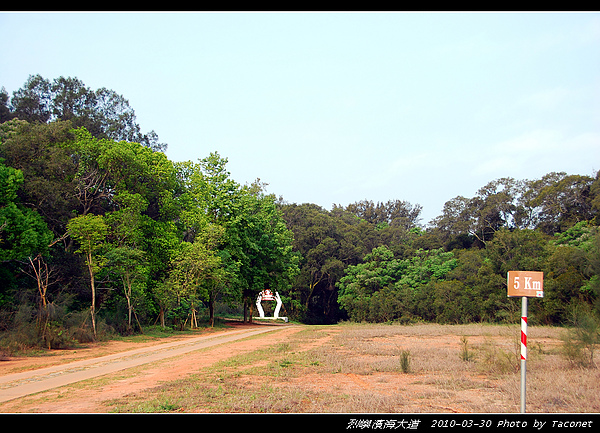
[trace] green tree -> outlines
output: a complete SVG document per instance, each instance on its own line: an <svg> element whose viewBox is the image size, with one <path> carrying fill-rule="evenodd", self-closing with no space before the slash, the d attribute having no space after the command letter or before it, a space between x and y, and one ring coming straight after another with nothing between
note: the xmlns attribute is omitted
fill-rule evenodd
<svg viewBox="0 0 600 433"><path fill-rule="evenodd" d="M259 292L267 288L273 291L287 292L291 286L293 279L298 272L298 256L292 251L293 234L287 227L281 213L277 207L274 195L265 194L261 186L256 183L248 187L244 188L238 204L237 212L229 231L229 241L232 248L232 254L239 263L238 280L241 284L245 311L250 310L250 321L252 316L253 302Z"/></svg>
<svg viewBox="0 0 600 433"><path fill-rule="evenodd" d="M413 205L407 201L395 200L390 200L385 203L381 202L375 203L369 200L364 200L347 205L345 210L374 225L383 224L394 226L400 226L408 230L418 226L422 206L418 205Z"/></svg>
<svg viewBox="0 0 600 433"><path fill-rule="evenodd" d="M24 207L18 198L17 193L24 180L22 171L6 166L0 162L0 271L3 267L7 271L12 268L13 263L20 262L26 262L31 268L31 275L36 279L39 296L38 315L38 335L48 343L47 333L48 317L47 291L49 283L50 273L44 257L48 252L53 236L42 218L36 211ZM10 287L4 280L0 286L0 306L11 298ZM27 264L24 269L28 272Z"/></svg>
<svg viewBox="0 0 600 433"><path fill-rule="evenodd" d="M181 305L183 300L189 302L190 308L190 314L192 327L197 327L196 309L202 301L207 301L209 297L206 288L203 284L215 271L221 264L220 256L215 253L214 248L220 233L218 232L204 234L198 237L192 242L182 241L172 260L172 268L168 280L168 284L171 289L177 296L177 305Z"/></svg>
<svg viewBox="0 0 600 433"><path fill-rule="evenodd" d="M20 204L17 195L17 191L23 183L24 179L21 171L0 163L0 262L12 260L25 259L30 256L35 256L39 253L45 253L52 240L52 234L38 213L25 207Z"/></svg>
<svg viewBox="0 0 600 433"><path fill-rule="evenodd" d="M439 280L444 278L450 271L456 267L457 261L452 252L444 252L443 249L431 250L418 249L412 257L404 260L405 264L405 269L397 284L407 286L414 290L426 284L433 279Z"/></svg>
<svg viewBox="0 0 600 433"><path fill-rule="evenodd" d="M338 282L338 302L348 313L351 320L377 321L398 319L404 316L419 316L426 320L435 320L433 306L433 292L429 287L431 283L444 280L446 276L458 264L452 253L441 250L418 250L413 257L405 259L396 259L391 251L385 246L376 248L364 258L363 263L347 267L345 276ZM390 311L389 305L394 305L395 311Z"/></svg>
<svg viewBox="0 0 600 433"><path fill-rule="evenodd" d="M474 242L476 238L473 233L473 226L474 222L471 212L471 200L462 196L458 196L444 203L442 214L433 219L429 232L439 239L445 245L448 250L455 248L469 248Z"/></svg>
<svg viewBox="0 0 600 433"><path fill-rule="evenodd" d="M142 224L143 238L143 249L146 253L146 258L148 265L148 272L147 289L151 299L156 307L161 326L166 327L166 321L169 312L176 303L172 285L169 281L169 273L171 269L171 261L178 249L181 242L181 232L173 220L163 220L145 219Z"/></svg>
<svg viewBox="0 0 600 433"><path fill-rule="evenodd" d="M127 302L128 316L128 332L132 332L132 317L134 313L134 304L136 300L143 299L145 283L148 276L148 265L145 258L146 254L141 248L143 238L142 223L144 217L143 213L147 207L147 201L138 193L131 194L126 190L114 196L114 200L118 207L115 211L106 214L105 219L109 228L108 239L112 245L106 256L108 268L122 281L123 292Z"/></svg>
<svg viewBox="0 0 600 433"><path fill-rule="evenodd" d="M145 252L139 249L127 246L119 246L109 250L106 254L107 265L110 269L112 273L116 274L121 281L123 289L123 293L127 301L128 317L127 328L130 333L133 329L132 324L132 317L134 313L134 307L136 300L143 297L144 288L147 277L148 268L145 259Z"/></svg>
<svg viewBox="0 0 600 433"><path fill-rule="evenodd" d="M600 230L595 226L585 221L576 224L561 234L555 234L553 240L549 246L550 253L545 274L551 278L548 286L556 290L550 293L556 294L556 301L561 307L556 307L562 314L561 321L567 321L575 308L591 308L600 318Z"/></svg>
<svg viewBox="0 0 600 433"><path fill-rule="evenodd" d="M99 215L88 214L73 218L69 222L67 227L70 236L74 238L79 244L79 248L76 251L84 257L85 262L89 275L92 299L90 309L93 332L95 337L97 336L96 323L96 293L95 276L105 263L105 257L97 253L103 247L108 231L108 227L103 217Z"/></svg>
<svg viewBox="0 0 600 433"><path fill-rule="evenodd" d="M208 230L220 233L213 249L220 259L220 265L211 269L202 283L206 296L205 301L208 305L210 326L214 325L215 302L220 298L229 303L239 302L241 298L240 282L238 278L239 266L239 258L235 253L232 241L233 222L239 210L240 185L231 179L226 167L227 160L215 152L196 163L189 161L176 164L177 174L181 190L176 199L178 206L178 219L183 235L183 241L192 242Z"/></svg>
<svg viewBox="0 0 600 433"><path fill-rule="evenodd" d="M293 286L294 300L298 305L298 309L303 315L302 319L308 323L333 323L345 317L346 311L339 308L337 283L343 277L346 267L360 264L364 257L378 247L384 245L398 258L405 258L413 252L415 239L420 236L417 224L420 207L396 200L376 205L369 201L361 201L345 207L334 205L330 212L314 204L285 204L281 206L288 226L294 233L294 250L300 254L300 273Z"/></svg>
<svg viewBox="0 0 600 433"><path fill-rule="evenodd" d="M506 275L502 276L494 271L494 267L491 260L486 257L486 250L476 248L453 250L456 261L456 267L446 274L445 279L432 285L431 290L434 298L435 320L451 322L484 321L493 321L502 320L496 314L500 309L505 308L507 302L506 295Z"/></svg>
<svg viewBox="0 0 600 433"><path fill-rule="evenodd" d="M58 120L70 121L75 128L84 127L95 137L119 141L136 142L155 151L165 151L167 146L159 142L158 135L153 131L144 134L136 120L135 112L129 105L127 99L111 90L102 88L95 91L85 86L81 80L71 77L59 77L51 81L38 75L30 75L23 87L14 92L10 104L12 111L11 116L33 123L45 123Z"/></svg>
<svg viewBox="0 0 600 433"><path fill-rule="evenodd" d="M51 98L51 84L49 80L45 79L39 75L30 75L23 87L14 92L11 101L14 116L22 120L33 122L45 123L49 121L52 115Z"/></svg>
<svg viewBox="0 0 600 433"><path fill-rule="evenodd" d="M347 311L350 319L354 321L373 321L371 307L373 296L379 301L375 305L386 302L382 299L383 290L387 288L386 295L385 300L392 298L395 291L392 288L406 270L407 263L401 260L394 259L393 254L386 246L381 246L374 249L370 254L366 255L362 263L355 265L348 266L345 272L345 276L341 278L337 284L338 290L338 301L343 309ZM386 315L387 320L391 318Z"/></svg>
<svg viewBox="0 0 600 433"><path fill-rule="evenodd" d="M445 203L442 214L433 220L433 226L439 233L448 249L459 247L469 247L474 243L480 247L484 247L494 236L497 231L503 228L514 229L528 223L527 212L522 203L526 185L526 181L519 181L512 178L502 178L490 182L478 190L477 194L470 199L462 196L457 197Z"/></svg>
<svg viewBox="0 0 600 433"><path fill-rule="evenodd" d="M24 182L17 193L24 206L35 211L40 214L56 238L60 238L66 233L66 224L72 216L72 212L77 209L78 203L75 195L76 187L75 175L77 171L77 165L73 158L73 152L64 144L73 141L72 129L70 122L55 122L48 124L33 124L15 119L0 125L0 157L4 158L6 165L20 170L23 174Z"/></svg>
<svg viewBox="0 0 600 433"><path fill-rule="evenodd" d="M553 172L530 184L530 190L527 194L529 199L528 204L534 211L536 218L536 227L551 235L562 232L579 222L593 219L597 213L593 205L594 194L592 188L596 179L588 176L568 175L563 172L558 173Z"/></svg>
<svg viewBox="0 0 600 433"><path fill-rule="evenodd" d="M316 205L306 204L301 205L291 204L281 206L282 213L287 225L294 234L293 248L300 256L299 273L289 294L291 311L298 318L313 321L315 316L331 316L331 303L336 304L336 296L331 299L337 281L342 275L345 266L340 256L342 246L341 241L343 237L338 222L329 212Z"/></svg>
<svg viewBox="0 0 600 433"><path fill-rule="evenodd" d="M1 124L12 119L13 116L9 104L9 100L10 98L4 86L0 90L0 124Z"/></svg>
<svg viewBox="0 0 600 433"><path fill-rule="evenodd" d="M235 262L227 250L222 249L216 252L219 257L220 266L211 268L202 284L207 295L206 303L208 304L209 316L209 326L213 327L215 322L215 305L218 299L223 298L228 304L232 305L238 300L234 295L238 292L234 289L239 285L238 277L239 267L239 263Z"/></svg>

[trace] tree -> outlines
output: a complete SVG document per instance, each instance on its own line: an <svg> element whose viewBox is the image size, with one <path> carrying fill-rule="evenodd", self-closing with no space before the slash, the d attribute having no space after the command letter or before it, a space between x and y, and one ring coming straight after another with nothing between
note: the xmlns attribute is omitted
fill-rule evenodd
<svg viewBox="0 0 600 433"><path fill-rule="evenodd" d="M99 215L88 214L72 218L68 224L68 232L80 245L76 252L83 255L89 274L92 300L90 311L94 337L97 337L96 322L96 292L95 277L98 272L105 263L105 258L97 253L104 245L105 239L107 235L108 227L103 217Z"/></svg>
<svg viewBox="0 0 600 433"><path fill-rule="evenodd" d="M221 260L214 250L215 243L220 235L219 231L211 233L209 232L204 233L192 242L183 241L172 260L172 268L168 279L169 285L177 297L177 304L180 306L183 300L188 301L190 306L191 323L192 327L197 327L196 308L200 302L208 300L208 293L202 283L210 277L220 265Z"/></svg>
<svg viewBox="0 0 600 433"><path fill-rule="evenodd" d="M597 213L593 204L594 194L592 188L596 179L588 176L568 175L563 172L558 173L553 172L530 184L530 189L528 193L528 205L533 208L536 216L536 225L546 233L551 235L562 232L579 222L593 219Z"/></svg>
<svg viewBox="0 0 600 433"><path fill-rule="evenodd" d="M10 109L9 102L9 96L4 86L0 90L0 124L1 124L12 119L13 116Z"/></svg>
<svg viewBox="0 0 600 433"><path fill-rule="evenodd" d="M19 203L17 192L24 180L23 173L19 170L0 164L0 262L12 260L25 259L30 256L35 256L40 253L45 253L52 240L52 234L38 213L23 206Z"/></svg>
<svg viewBox="0 0 600 433"><path fill-rule="evenodd" d="M42 77L39 75L30 75L23 87L14 92L11 101L14 117L30 122L47 123L50 119L52 114L51 85L50 81Z"/></svg>
<svg viewBox="0 0 600 433"><path fill-rule="evenodd" d="M426 250L420 249L415 252L414 256L404 260L405 265L405 269L397 283L399 285L405 285L416 291L420 287L428 283L431 279L439 280L443 279L450 271L456 267L457 261L452 252L446 252L442 249L432 250Z"/></svg>
<svg viewBox="0 0 600 433"><path fill-rule="evenodd" d="M470 199L462 196L458 196L444 203L442 214L433 220L431 232L438 236L445 245L447 249L451 249L458 244L463 247L470 247L473 243L474 239L473 232L473 222L470 207Z"/></svg>
<svg viewBox="0 0 600 433"><path fill-rule="evenodd" d="M226 300L243 299L246 311L248 306L252 307L251 299L267 286L274 290L287 287L296 267L291 249L292 233L287 229L275 203L274 196L264 194L264 185L257 181L251 185L241 186L231 178L226 168L227 159L214 152L196 164L189 162L178 164L178 175L183 193L177 198L180 205L180 222L183 226L185 238L194 241L203 227L223 230L217 247L223 260L220 269L216 269L206 281L205 288L210 288L213 295L208 297L209 310L212 314L217 292L225 296Z"/></svg>
<svg viewBox="0 0 600 433"><path fill-rule="evenodd" d="M417 250L414 256L406 259L396 259L391 251L385 246L380 246L364 257L363 263L347 268L345 274L338 283L338 302L348 313L351 320L377 321L398 319L404 316L419 316L426 320L431 320L433 298L429 287L433 283L443 280L450 271L458 264L452 252L445 252L441 249L435 250ZM387 307L393 305L394 311Z"/></svg>
<svg viewBox="0 0 600 433"><path fill-rule="evenodd" d="M493 238L497 231L503 228L513 229L528 223L526 211L521 202L525 187L526 181L518 181L512 178L502 178L490 182L478 190L476 196L469 199L462 196L457 197L445 203L442 214L433 220L434 230L438 232L448 250L457 247L469 247L474 243L480 247L484 247Z"/></svg>
<svg viewBox="0 0 600 433"><path fill-rule="evenodd" d="M227 250L219 250L218 253L220 261L220 266L212 268L203 282L207 295L207 301L209 313L209 326L213 328L215 321L215 304L219 298L224 298L227 303L232 304L239 298L236 288L239 284L238 277L239 267L239 263L234 261Z"/></svg>
<svg viewBox="0 0 600 433"><path fill-rule="evenodd" d="M50 278L53 273L51 267L50 269L42 254L39 254L34 257L29 256L28 259L33 275L29 273L36 281L39 295L38 316L37 322L38 334L45 342L48 348L51 349L52 345L51 337L48 332L48 330L50 315L48 309L48 289L51 283Z"/></svg>
<svg viewBox="0 0 600 433"><path fill-rule="evenodd" d="M85 86L80 79L69 77L59 77L51 81L39 75L30 75L24 86L13 93L11 103L13 110L11 116L33 123L45 123L58 120L70 121L75 128L84 127L95 137L119 141L137 142L155 151L165 152L167 145L159 142L157 133L153 131L144 134L136 121L135 113L125 98L111 90L102 88L95 91Z"/></svg>
<svg viewBox="0 0 600 433"><path fill-rule="evenodd" d="M384 223L393 226L400 226L408 230L418 226L422 209L420 205L413 205L407 201L395 200L390 200L386 203L380 202L376 204L369 200L364 200L348 205L345 210L370 223L376 225Z"/></svg>
<svg viewBox="0 0 600 433"><path fill-rule="evenodd" d="M493 263L497 272L501 275L506 275L508 271L515 270L541 271L548 254L547 248L548 237L538 231L523 229L525 230L512 230L502 229L496 235L493 241L491 241L486 249L486 255Z"/></svg>
<svg viewBox="0 0 600 433"><path fill-rule="evenodd" d="M484 243L492 239L495 233L502 228L516 228L522 212L518 212L519 208L518 203L524 188L524 183L509 177L490 182L479 190L476 195L471 201L471 205L473 209L473 216L476 222L473 233L480 242Z"/></svg>
<svg viewBox="0 0 600 433"><path fill-rule="evenodd" d="M153 151L138 143L123 141L116 142L109 139L101 139L94 137L84 127L72 131L74 139L65 145L69 150L76 165L76 171L74 177L76 196L81 214L92 213L101 214L118 208L118 203L114 203L115 192L120 193L126 191L130 194L139 194L148 204L144 212L152 218L171 217L163 212L169 208L171 197L177 185L175 167L163 153Z"/></svg>
<svg viewBox="0 0 600 433"><path fill-rule="evenodd" d="M48 267L43 258L48 252L53 236L40 215L36 211L23 207L18 198L17 194L24 180L23 173L19 170L6 166L0 162L0 263L28 261L36 281L39 295L38 316L38 334L49 344L46 332L48 323L47 296L50 274ZM0 289L0 299L2 294Z"/></svg>
<svg viewBox="0 0 600 433"><path fill-rule="evenodd" d="M210 269L202 283L203 290L206 295L205 301L208 305L210 326L214 326L214 318L215 304L219 296L230 303L240 299L241 295L237 274L239 270L239 260L234 256L230 239L232 224L241 189L239 185L231 179L226 167L227 160L215 152L196 163L189 161L176 164L177 174L181 191L177 198L179 209L178 214L184 241L195 242L196 238L208 230L219 233L213 248L220 261L219 266Z"/></svg>
<svg viewBox="0 0 600 433"><path fill-rule="evenodd" d="M109 250L106 255L107 264L110 268L112 272L118 276L122 283L124 296L126 297L128 312L128 331L132 332L132 317L134 313L134 305L136 293L142 291L143 284L147 278L148 268L145 259L145 254L142 250L128 246L119 246ZM141 331L141 324L139 326Z"/></svg>
<svg viewBox="0 0 600 433"><path fill-rule="evenodd" d="M342 275L344 264L340 259L342 234L335 218L331 216L329 212L318 206L310 204L297 205L292 203L281 207L283 217L294 236L293 248L299 255L299 274L295 281L289 294L290 298L292 313L311 322L315 316L332 316L331 302L336 307L336 296L326 296L334 293L335 284Z"/></svg>
<svg viewBox="0 0 600 433"><path fill-rule="evenodd" d="M48 124L32 124L25 121L15 119L0 125L0 157L4 158L6 165L20 170L23 174L24 182L17 192L23 206L33 210L40 214L56 238L62 237L66 231L66 224L71 217L73 210L77 209L77 200L75 196L76 186L75 175L78 167L72 157L74 152L64 144L73 141L72 128L70 122L55 122Z"/></svg>
<svg viewBox="0 0 600 433"><path fill-rule="evenodd" d="M142 226L143 240L143 244L142 248L146 253L146 259L148 266L148 270L147 289L153 301L158 307L158 317L164 329L166 325L166 318L168 313L176 303L176 300L172 290L172 285L169 281L169 273L171 269L171 262L177 251L181 242L181 232L173 220L156 220L148 218L143 220Z"/></svg>
<svg viewBox="0 0 600 433"><path fill-rule="evenodd" d="M238 204L236 215L231 226L229 241L232 247L232 254L239 263L239 280L241 284L245 312L249 309L251 314L253 310L253 302L261 291L267 288L273 292L289 290L293 280L298 272L298 256L292 251L293 234L287 227L280 211L277 207L274 195L270 194L265 194L263 185L256 182L248 187L243 188Z"/></svg>
<svg viewBox="0 0 600 433"><path fill-rule="evenodd" d="M345 276L341 278L337 284L338 290L338 301L341 307L347 311L350 319L354 321L372 321L374 317L370 306L384 303L381 298L384 293L387 300L394 291L390 289L400 279L402 274L406 269L406 263L400 260L394 259L393 254L386 246L381 246L374 249L370 254L366 255L362 263L348 267L345 272ZM371 303L374 295L379 302ZM375 294L385 289L389 289L378 295Z"/></svg>
<svg viewBox="0 0 600 433"><path fill-rule="evenodd" d="M583 220L561 234L555 234L553 239L548 246L550 253L546 266L546 274L550 279L546 285L551 289L550 293L551 299L556 298L556 308L561 314L560 321L568 320L572 310L586 304L600 317L600 231L598 227Z"/></svg>

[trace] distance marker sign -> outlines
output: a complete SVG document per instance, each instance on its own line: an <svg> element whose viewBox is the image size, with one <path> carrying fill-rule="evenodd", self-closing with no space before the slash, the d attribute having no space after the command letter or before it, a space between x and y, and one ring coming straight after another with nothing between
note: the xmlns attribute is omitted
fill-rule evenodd
<svg viewBox="0 0 600 433"><path fill-rule="evenodd" d="M531 271L509 271L507 279L508 291L508 297L543 297L543 272Z"/></svg>

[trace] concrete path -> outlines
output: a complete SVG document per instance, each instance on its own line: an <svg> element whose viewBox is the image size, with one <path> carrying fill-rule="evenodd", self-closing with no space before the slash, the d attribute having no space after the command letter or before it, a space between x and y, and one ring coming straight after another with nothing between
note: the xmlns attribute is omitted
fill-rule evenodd
<svg viewBox="0 0 600 433"><path fill-rule="evenodd" d="M126 369L180 355L212 346L221 344L284 328L267 326L259 329L226 331L215 335L203 336L182 341L162 344L81 361L19 373L12 374L0 377L0 403L28 395Z"/></svg>

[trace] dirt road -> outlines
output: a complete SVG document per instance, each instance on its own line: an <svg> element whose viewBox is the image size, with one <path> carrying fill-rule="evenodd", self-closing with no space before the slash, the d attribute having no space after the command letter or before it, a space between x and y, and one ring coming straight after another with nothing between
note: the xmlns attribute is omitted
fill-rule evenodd
<svg viewBox="0 0 600 433"><path fill-rule="evenodd" d="M291 330L295 326L277 326L256 325L239 327L233 329L161 344L115 353L108 355L17 373L0 375L0 412L22 412L26 411L61 412L94 412L104 410L98 406L104 400L117 397L126 393L154 386L161 381L171 380L191 372L208 363L212 363L244 351L274 342ZM56 389L60 394L60 387L93 378L171 358L167 367L145 369L136 377L121 380L119 384L95 390L91 396L89 391L77 397L72 392L57 406L44 407L38 403L33 404L34 409L29 408L25 396ZM251 337L268 333L275 333L267 338L244 340ZM200 350L208 348L210 353Z"/></svg>

